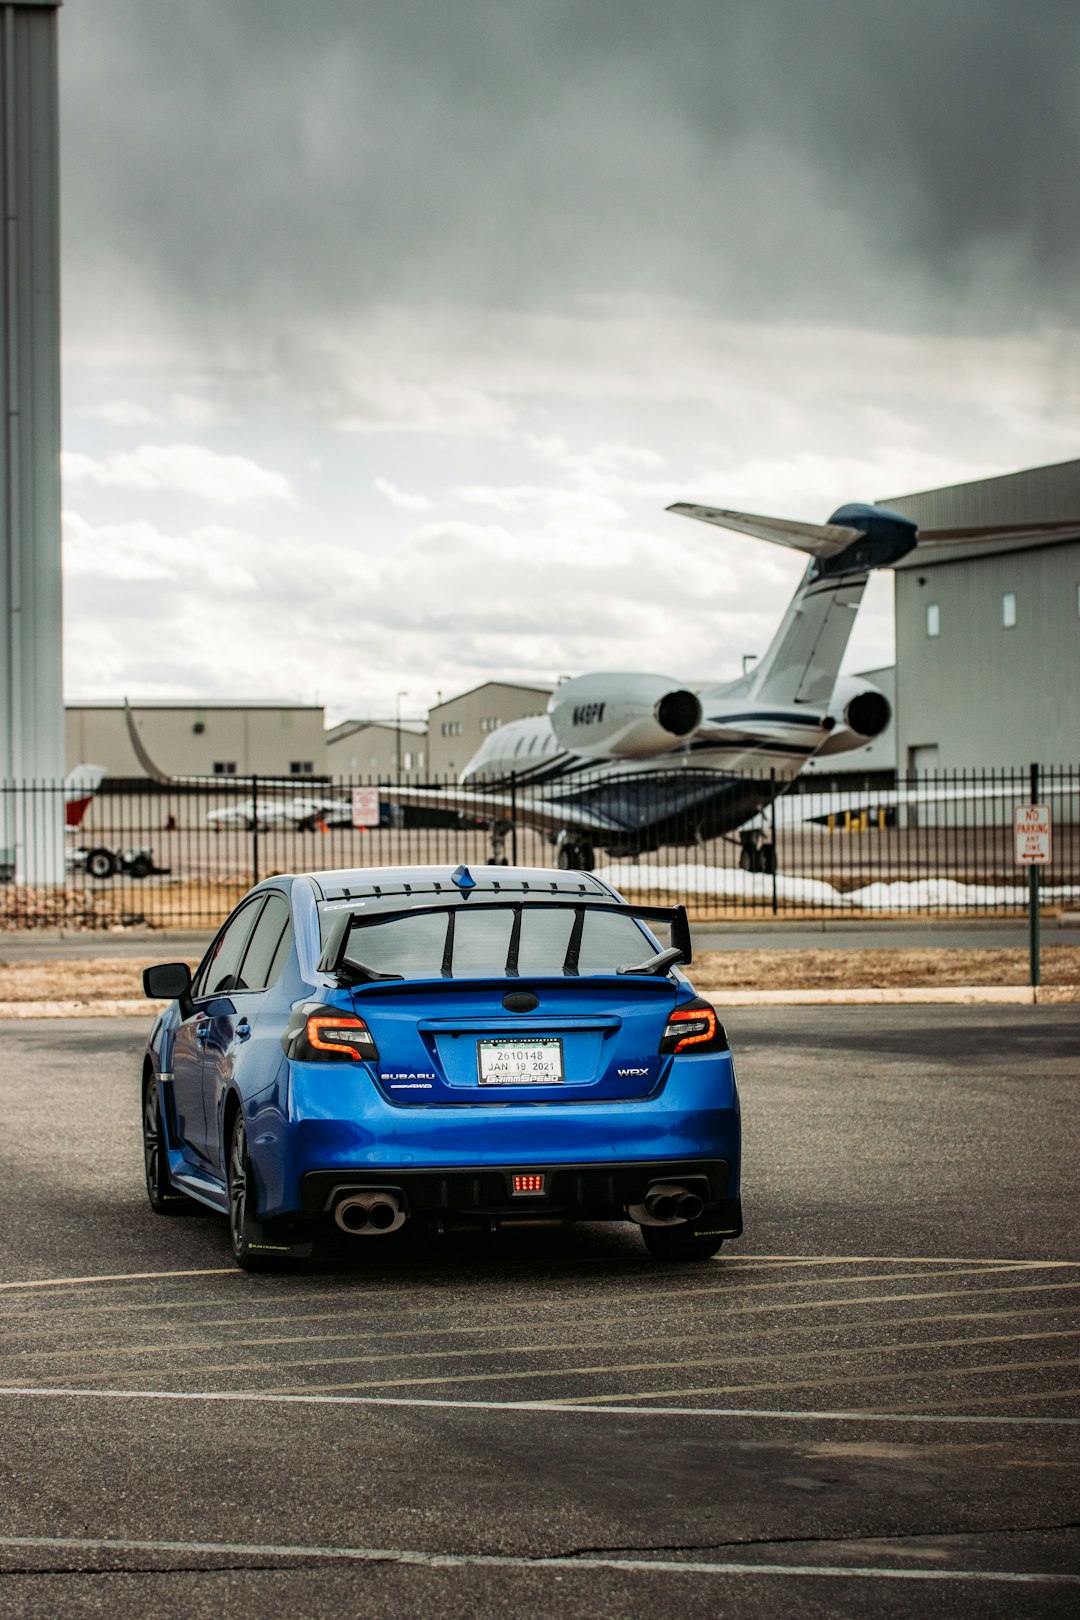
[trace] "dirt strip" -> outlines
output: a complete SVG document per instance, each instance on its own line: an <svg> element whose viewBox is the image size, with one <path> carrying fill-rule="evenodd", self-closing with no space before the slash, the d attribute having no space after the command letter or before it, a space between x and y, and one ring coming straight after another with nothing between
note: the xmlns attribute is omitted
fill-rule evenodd
<svg viewBox="0 0 1080 1620"><path fill-rule="evenodd" d="M850 989L734 990L701 985L697 987L718 1008L825 1005L1013 1005L1080 1004L1080 986L1046 986L968 987L956 986ZM96 1001L22 1001L0 1002L0 1021L15 1020L103 1017L149 1018L168 1004L157 1001L105 999Z"/></svg>
<svg viewBox="0 0 1080 1620"><path fill-rule="evenodd" d="M1022 949L978 948L958 950L902 947L892 951L823 949L704 952L696 957L691 970L695 986L722 1006L786 1004L875 1003L1080 1002L1080 947L1047 945L1041 953L1042 983L1037 997L1030 991L1028 954ZM0 964L0 1019L44 1017L150 1016L162 1005L141 997L141 969L153 960L102 957L96 960L34 961Z"/></svg>
<svg viewBox="0 0 1080 1620"><path fill-rule="evenodd" d="M717 993L735 991L881 990L894 988L1023 987L1030 982L1026 949L984 948L956 949L901 947L893 950L816 948L775 951L759 950L706 951L696 955L690 973L696 986ZM0 1003L138 1001L141 997L141 970L158 958L148 954L146 960L108 957L62 961L31 960L0 964ZM1041 954L1041 982L1048 987L1080 987L1080 946L1046 945Z"/></svg>

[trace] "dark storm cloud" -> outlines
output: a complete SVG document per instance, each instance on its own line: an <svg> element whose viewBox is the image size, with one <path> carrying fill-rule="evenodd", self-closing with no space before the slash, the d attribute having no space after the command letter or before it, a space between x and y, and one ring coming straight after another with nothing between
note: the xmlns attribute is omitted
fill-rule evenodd
<svg viewBox="0 0 1080 1620"><path fill-rule="evenodd" d="M105 300L138 292L206 331L304 327L305 315L345 317L379 303L462 304L558 310L575 298L661 296L694 300L716 314L994 329L1038 319L1072 321L1077 312L1080 15L1071 0L648 0L277 0L71 0L61 14L66 249L70 271Z"/></svg>

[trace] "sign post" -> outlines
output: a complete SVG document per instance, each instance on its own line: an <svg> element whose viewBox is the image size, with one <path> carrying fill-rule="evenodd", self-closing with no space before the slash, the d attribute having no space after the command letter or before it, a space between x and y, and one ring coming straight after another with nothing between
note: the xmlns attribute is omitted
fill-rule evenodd
<svg viewBox="0 0 1080 1620"><path fill-rule="evenodd" d="M1015 858L1018 864L1027 865L1029 890L1029 943L1030 985L1038 987L1040 980L1039 868L1049 863L1051 856L1051 822L1049 806L1032 802L1014 808ZM1038 765L1031 765L1031 796L1034 801L1038 795Z"/></svg>

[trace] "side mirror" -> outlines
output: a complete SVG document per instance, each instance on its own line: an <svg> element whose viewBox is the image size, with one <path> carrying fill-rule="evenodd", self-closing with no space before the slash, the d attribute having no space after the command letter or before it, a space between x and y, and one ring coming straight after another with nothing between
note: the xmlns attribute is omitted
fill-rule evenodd
<svg viewBox="0 0 1080 1620"><path fill-rule="evenodd" d="M186 963L168 963L147 967L141 975L145 994L148 998L169 1000L185 998L191 986L192 978L190 970Z"/></svg>

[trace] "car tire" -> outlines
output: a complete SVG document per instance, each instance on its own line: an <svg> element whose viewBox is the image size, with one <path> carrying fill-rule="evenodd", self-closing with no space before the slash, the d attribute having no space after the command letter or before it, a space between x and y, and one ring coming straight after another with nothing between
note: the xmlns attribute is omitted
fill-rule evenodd
<svg viewBox="0 0 1080 1620"><path fill-rule="evenodd" d="M111 852L103 848L97 848L89 851L86 860L85 869L90 876L96 879L106 879L111 878L116 870L116 863Z"/></svg>
<svg viewBox="0 0 1080 1620"><path fill-rule="evenodd" d="M646 1248L653 1259L660 1261L704 1261L716 1254L723 1245L723 1238L712 1235L699 1235L694 1226L688 1222L673 1226L642 1226L641 1233Z"/></svg>
<svg viewBox="0 0 1080 1620"><path fill-rule="evenodd" d="M162 1124L160 1090L154 1078L150 1077L145 1085L143 1101L143 1127L144 1167L148 1200L155 1213L168 1216L185 1215L201 1212L202 1206L177 1189L169 1174L164 1147L164 1135Z"/></svg>
<svg viewBox="0 0 1080 1620"><path fill-rule="evenodd" d="M259 1252L259 1234L261 1229L252 1209L253 1180L246 1139L246 1129L242 1112L238 1109L231 1129L227 1176L230 1239L233 1257L241 1268L254 1273L290 1269L289 1257L284 1254Z"/></svg>

